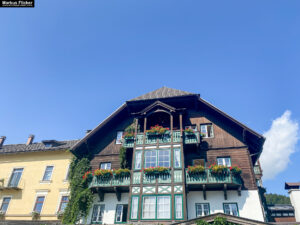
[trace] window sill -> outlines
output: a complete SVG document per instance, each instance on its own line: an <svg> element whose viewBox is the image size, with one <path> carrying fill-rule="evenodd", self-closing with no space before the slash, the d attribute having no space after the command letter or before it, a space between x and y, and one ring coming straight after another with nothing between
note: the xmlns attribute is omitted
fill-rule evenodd
<svg viewBox="0 0 300 225"><path fill-rule="evenodd" d="M48 184L52 183L52 180L47 181L49 180L46 181L42 181L44 180L40 181L40 184Z"/></svg>

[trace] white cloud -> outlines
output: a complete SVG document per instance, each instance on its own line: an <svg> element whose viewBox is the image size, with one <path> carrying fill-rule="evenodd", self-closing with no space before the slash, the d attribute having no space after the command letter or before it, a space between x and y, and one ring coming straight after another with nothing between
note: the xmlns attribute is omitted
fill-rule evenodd
<svg viewBox="0 0 300 225"><path fill-rule="evenodd" d="M287 166L290 161L291 154L295 152L298 139L298 123L291 120L291 113L288 109L282 116L275 119L272 123L271 127L264 135L266 138L264 145L262 154L260 158L261 165L263 170L263 179L273 179L276 175L285 170Z"/></svg>

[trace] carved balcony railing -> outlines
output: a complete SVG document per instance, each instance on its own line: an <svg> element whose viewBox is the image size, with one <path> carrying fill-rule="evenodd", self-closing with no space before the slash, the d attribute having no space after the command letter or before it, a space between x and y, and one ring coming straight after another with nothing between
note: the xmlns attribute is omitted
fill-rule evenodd
<svg viewBox="0 0 300 225"><path fill-rule="evenodd" d="M187 144L196 144L200 142L199 139L200 141L199 132L197 131L193 132L195 133L190 133L184 132L184 143Z"/></svg>
<svg viewBox="0 0 300 225"><path fill-rule="evenodd" d="M129 186L130 184L130 176L117 177L113 176L108 178L97 177L95 175L89 185L90 188L99 187L105 187L122 186Z"/></svg>
<svg viewBox="0 0 300 225"><path fill-rule="evenodd" d="M207 168L203 174L195 174L191 175L187 172L187 168L186 171L186 183L189 184L227 184L242 185L242 181L241 177L237 175L233 175L229 170L228 173L224 175L213 175L209 169L208 170Z"/></svg>

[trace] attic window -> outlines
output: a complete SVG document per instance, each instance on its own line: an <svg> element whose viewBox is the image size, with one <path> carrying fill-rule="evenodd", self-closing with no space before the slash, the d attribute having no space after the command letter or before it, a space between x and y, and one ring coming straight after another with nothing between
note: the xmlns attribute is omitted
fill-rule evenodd
<svg viewBox="0 0 300 225"><path fill-rule="evenodd" d="M53 143L44 143L45 147L53 147Z"/></svg>
<svg viewBox="0 0 300 225"><path fill-rule="evenodd" d="M42 142L46 148L48 148L58 146L61 144L55 140L45 140L43 141Z"/></svg>

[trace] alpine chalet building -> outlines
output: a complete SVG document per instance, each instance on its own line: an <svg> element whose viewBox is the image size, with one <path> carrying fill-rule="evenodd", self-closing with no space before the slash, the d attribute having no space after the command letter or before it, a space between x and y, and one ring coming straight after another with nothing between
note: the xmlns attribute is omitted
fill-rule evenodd
<svg viewBox="0 0 300 225"><path fill-rule="evenodd" d="M80 141L71 149L74 154L81 153L93 155L91 162L92 169L105 171L106 175L99 174L91 179L89 186L96 197L85 222L93 224L144 223L166 223L177 222L217 213L223 213L260 221L264 221L264 212L259 193L254 168L262 151L262 147L265 140L263 136L247 127L204 100L197 94L163 87L126 102ZM127 169L120 174L115 173L120 167L120 150L126 148Z"/></svg>

